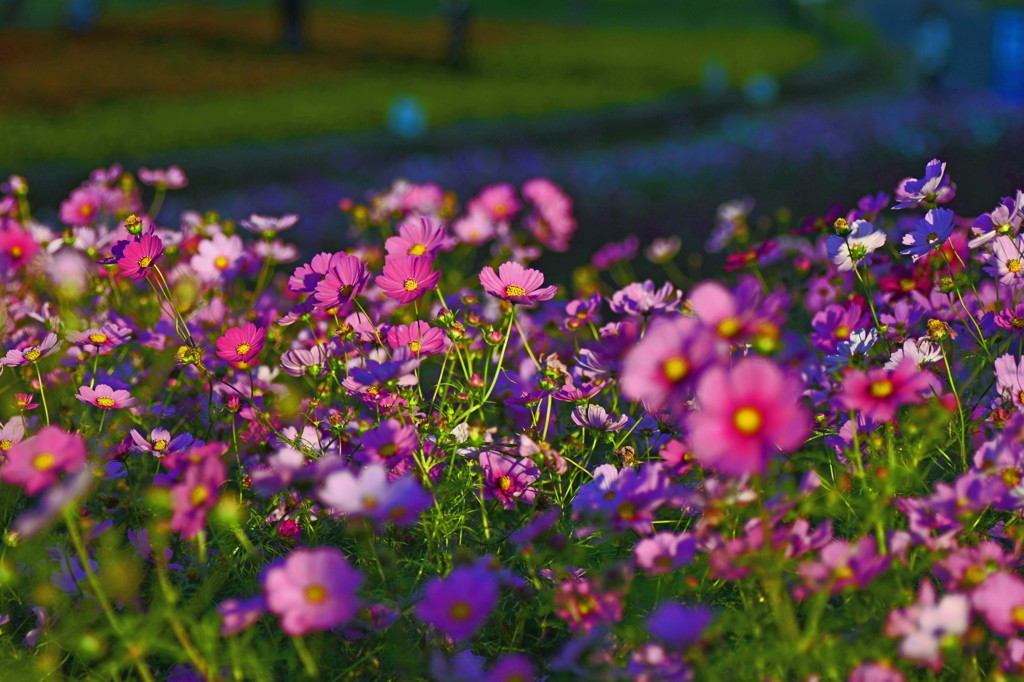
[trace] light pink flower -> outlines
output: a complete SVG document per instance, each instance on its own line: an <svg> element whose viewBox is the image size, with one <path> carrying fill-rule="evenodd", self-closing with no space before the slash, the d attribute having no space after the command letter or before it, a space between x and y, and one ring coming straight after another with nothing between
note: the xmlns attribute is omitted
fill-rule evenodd
<svg viewBox="0 0 1024 682"><path fill-rule="evenodd" d="M138 400L131 396L128 390L115 390L107 384L97 384L94 389L84 385L80 387L79 392L74 396L80 400L104 409L115 409L131 407L137 404Z"/></svg>

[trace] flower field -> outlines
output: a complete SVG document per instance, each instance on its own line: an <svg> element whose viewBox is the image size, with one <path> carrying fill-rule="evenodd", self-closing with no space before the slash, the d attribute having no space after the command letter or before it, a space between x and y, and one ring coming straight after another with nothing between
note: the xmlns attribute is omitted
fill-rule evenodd
<svg viewBox="0 0 1024 682"><path fill-rule="evenodd" d="M576 197L545 178L493 184L463 198L435 184L400 181L365 199L337 198L357 240L345 251L301 254L302 216L161 211L167 195L190 182L183 169L99 168L56 207L33 207L27 180L11 175L0 189L0 524L0 656L9 679L220 680L850 680L1006 680L1024 672L1024 578L1020 573L1024 482L1024 193L998 198L982 216L957 214L955 170L934 159L898 184L777 228L752 218L750 201L724 204L705 249L724 255L724 270L712 280L692 281L679 266L699 247L672 236L643 243L634 235L579 255ZM536 268L552 252L575 260L571 273ZM657 281L632 274L661 270Z"/></svg>

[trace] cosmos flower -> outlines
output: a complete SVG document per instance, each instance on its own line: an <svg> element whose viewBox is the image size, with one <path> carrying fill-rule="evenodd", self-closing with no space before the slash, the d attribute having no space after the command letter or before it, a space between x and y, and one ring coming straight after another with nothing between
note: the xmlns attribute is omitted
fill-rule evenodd
<svg viewBox="0 0 1024 682"><path fill-rule="evenodd" d="M143 167L139 169L138 174L139 180L144 184L153 186L159 189L180 189L186 187L188 183L187 177L182 169L178 165L173 165L165 169L150 169Z"/></svg>
<svg viewBox="0 0 1024 682"><path fill-rule="evenodd" d="M345 469L333 472L325 478L318 495L321 501L339 513L359 515L382 522L388 521L401 525L409 525L415 522L420 513L432 503L432 498L424 492L413 476L403 476L390 480L387 470L383 464L374 463L368 465L357 473Z"/></svg>
<svg viewBox="0 0 1024 682"><path fill-rule="evenodd" d="M369 276L364 263L357 257L341 253L329 257L329 266L323 277L314 287L314 296L317 308L342 314L347 313L353 299L361 293L367 284ZM300 275L298 270L292 279Z"/></svg>
<svg viewBox="0 0 1024 682"><path fill-rule="evenodd" d="M130 395L128 390L116 390L106 384L98 384L93 388L83 385L75 395L80 401L89 403L103 409L117 409L131 407L138 404L138 400Z"/></svg>
<svg viewBox="0 0 1024 682"><path fill-rule="evenodd" d="M886 241L886 234L880 230L873 230L873 224L863 220L857 220L851 225L849 234L845 236L831 235L826 240L829 258L839 272L846 272L851 270L868 256L883 246Z"/></svg>
<svg viewBox="0 0 1024 682"><path fill-rule="evenodd" d="M216 342L217 349L216 354L223 359L233 363L248 363L255 358L262 352L267 332L266 328L258 327L252 323L247 323L241 327L232 327L225 331L224 335L218 338Z"/></svg>
<svg viewBox="0 0 1024 682"><path fill-rule="evenodd" d="M431 259L419 256L392 257L386 259L382 274L376 277L375 282L389 298L395 299L404 305L423 296L427 291L435 289L440 278L442 272L432 270Z"/></svg>
<svg viewBox="0 0 1024 682"><path fill-rule="evenodd" d="M0 471L0 478L6 483L22 486L27 494L33 495L54 483L60 473L77 471L85 464L86 458L85 442L81 435L68 433L56 426L46 426L33 436L16 444L7 451L7 455Z"/></svg>
<svg viewBox="0 0 1024 682"><path fill-rule="evenodd" d="M860 412L864 417L878 422L891 420L900 406L906 404L921 402L921 394L932 386L928 373L920 371L915 360L908 357L893 369L877 368L864 371L858 370L850 371L843 379L841 393L839 399L846 408Z"/></svg>
<svg viewBox="0 0 1024 682"><path fill-rule="evenodd" d="M497 603L499 592L498 578L490 571L475 565L456 568L445 578L435 578L428 583L424 591L424 599L416 606L416 616L422 621L436 628L456 642L471 638L484 622Z"/></svg>
<svg viewBox="0 0 1024 682"><path fill-rule="evenodd" d="M191 266L201 280L208 283L216 282L234 275L244 254L244 246L241 238L237 235L226 236L219 232L214 234L208 239L201 241L198 246L198 252L190 261Z"/></svg>
<svg viewBox="0 0 1024 682"><path fill-rule="evenodd" d="M0 361L0 366L18 366L36 362L42 358L52 354L59 349L58 338L55 333L50 332L40 342L21 346L22 347L9 350Z"/></svg>
<svg viewBox="0 0 1024 682"><path fill-rule="evenodd" d="M497 274L492 267L484 267L479 276L480 281L486 292L500 299L528 306L553 298L557 290L555 285L544 287L544 275L538 270L528 269L517 263L509 261L500 265Z"/></svg>
<svg viewBox="0 0 1024 682"><path fill-rule="evenodd" d="M953 199L956 192L956 187L945 173L947 164L936 159L932 159L926 166L924 177L920 179L912 178L907 178L901 181L895 191L895 197L898 202L894 209L914 208L928 202L945 203Z"/></svg>
<svg viewBox="0 0 1024 682"><path fill-rule="evenodd" d="M498 499L505 509L514 509L516 500L528 503L533 503L537 491L529 486L539 478L540 473L533 461L525 458L517 460L492 451L485 451L479 454L479 460L484 476L484 499Z"/></svg>
<svg viewBox="0 0 1024 682"><path fill-rule="evenodd" d="M281 618L282 629L290 636L302 636L310 632L333 628L353 618L359 607L357 592L363 581L363 575L351 566L339 550L331 547L321 547L314 549L295 549L285 559L266 568L263 577L263 590L267 609Z"/></svg>
<svg viewBox="0 0 1024 682"><path fill-rule="evenodd" d="M903 245L910 247L900 252L904 255L911 255L915 262L921 257L927 255L933 250L940 249L952 233L955 226L953 210L945 209L931 209L926 214L917 224L914 229L903 237Z"/></svg>
<svg viewBox="0 0 1024 682"><path fill-rule="evenodd" d="M700 408L688 418L690 449L702 465L730 474L739 475L763 472L774 455L796 449L803 443L810 427L810 414L800 403L804 387L799 380L786 376L778 366L766 359L746 358L735 363L731 368L713 367L705 373L696 391L696 400Z"/></svg>
<svg viewBox="0 0 1024 682"><path fill-rule="evenodd" d="M435 257L438 251L446 245L448 238L443 225L434 222L424 215L417 220L412 220L402 223L399 227L399 235L386 239L385 246L388 256L398 257L411 256L425 257L431 260Z"/></svg>
<svg viewBox="0 0 1024 682"><path fill-rule="evenodd" d="M251 214L248 219L240 222L240 225L247 230L269 239L278 233L290 228L294 226L299 220L299 216L295 214L288 214L278 217L266 216L255 214Z"/></svg>

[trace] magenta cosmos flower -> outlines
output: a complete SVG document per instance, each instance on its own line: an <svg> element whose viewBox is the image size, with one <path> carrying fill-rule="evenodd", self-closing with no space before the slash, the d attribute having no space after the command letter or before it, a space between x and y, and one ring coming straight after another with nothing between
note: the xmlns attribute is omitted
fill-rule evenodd
<svg viewBox="0 0 1024 682"><path fill-rule="evenodd" d="M389 298L395 299L404 304L408 303L421 297L429 290L435 289L442 273L432 270L432 260L426 257L416 256L387 257L382 274L376 277L375 282Z"/></svg>
<svg viewBox="0 0 1024 682"><path fill-rule="evenodd" d="M317 308L328 311L346 312L353 299L363 291L369 278L365 265L357 257L342 253L330 255L328 268L323 277L315 286L314 293ZM311 267L322 266L322 258L319 264L315 258ZM297 270L294 278L300 276L300 271Z"/></svg>
<svg viewBox="0 0 1024 682"><path fill-rule="evenodd" d="M104 409L115 409L131 407L137 404L138 400L131 396L128 390L115 390L107 384L97 384L94 389L84 385L80 387L79 392L74 396L80 400Z"/></svg>
<svg viewBox="0 0 1024 682"><path fill-rule="evenodd" d="M531 306L540 301L544 301L552 299L558 289L555 285L544 287L544 275L538 270L526 268L519 264L511 261L501 264L496 274L492 267L484 267L479 276L481 284L488 293L495 297L515 303Z"/></svg>
<svg viewBox="0 0 1024 682"><path fill-rule="evenodd" d="M399 226L399 235L388 238L385 243L385 248L389 256L425 256L432 259L436 256L437 251L444 247L447 237L444 227L440 224L434 223L427 217L420 217L419 221L409 221Z"/></svg>
<svg viewBox="0 0 1024 682"><path fill-rule="evenodd" d="M689 418L691 449L701 464L725 473L738 475L763 472L775 452L793 450L804 442L810 423L809 412L799 403L804 388L799 380L788 377L773 362L760 358L749 358L737 362L732 368L714 367L708 370L698 385L696 397L700 409Z"/></svg>
<svg viewBox="0 0 1024 682"><path fill-rule="evenodd" d="M435 627L456 641L465 640L472 636L483 623L497 603L499 591L498 578L488 570L477 566L455 568L445 579L434 579L426 586L424 599L417 605L416 614L419 619Z"/></svg>
<svg viewBox="0 0 1024 682"><path fill-rule="evenodd" d="M247 323L241 327L231 327L216 342L218 356L232 363L247 363L256 357L262 351L267 332L265 328L256 327L253 323Z"/></svg>
<svg viewBox="0 0 1024 682"><path fill-rule="evenodd" d="M854 370L848 373L842 383L842 392L839 398L847 409L855 410L868 419L879 422L893 419L900 405L921 402L921 393L932 387L929 373L920 371L915 361L911 358L906 358L894 369L875 368L864 371Z"/></svg>
<svg viewBox="0 0 1024 682"><path fill-rule="evenodd" d="M484 451L478 457L484 476L484 497L488 499L494 498L499 500L505 509L514 509L516 499L528 503L533 503L537 491L529 486L539 478L540 472L531 459L525 458L517 460L492 451Z"/></svg>
<svg viewBox="0 0 1024 682"><path fill-rule="evenodd" d="M283 561L270 566L264 574L263 586L268 610L280 617L283 631L291 636L302 636L312 631L332 628L352 618L358 610L357 592L364 577L349 564L340 551L328 546L315 549L299 549L294 551Z"/></svg>
<svg viewBox="0 0 1024 682"><path fill-rule="evenodd" d="M0 472L0 478L7 483L22 486L27 494L32 495L54 483L61 472L71 472L81 468L86 461L86 451L84 439L79 434L70 434L55 426L46 426L34 436L14 445L7 453L6 459Z"/></svg>
<svg viewBox="0 0 1024 682"><path fill-rule="evenodd" d="M133 280L144 278L155 264L157 260L163 253L163 248L161 239L155 235L142 235L139 240L121 242L113 249L117 265L123 274Z"/></svg>

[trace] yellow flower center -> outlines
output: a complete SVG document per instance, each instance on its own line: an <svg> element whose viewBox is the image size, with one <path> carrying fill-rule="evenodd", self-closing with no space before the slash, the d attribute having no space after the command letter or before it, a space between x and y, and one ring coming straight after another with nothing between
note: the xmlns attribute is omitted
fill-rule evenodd
<svg viewBox="0 0 1024 682"><path fill-rule="evenodd" d="M412 352L416 353L420 352L422 346L420 341L415 340L410 342L409 347Z"/></svg>
<svg viewBox="0 0 1024 682"><path fill-rule="evenodd" d="M718 334L724 338L731 338L737 335L741 329L741 323L736 317L731 316L722 320L717 327Z"/></svg>
<svg viewBox="0 0 1024 682"><path fill-rule="evenodd" d="M1015 624L1019 627L1024 625L1024 606L1018 606L1013 608L1012 612L1012 618Z"/></svg>
<svg viewBox="0 0 1024 682"><path fill-rule="evenodd" d="M761 429L764 420L761 411L752 406L745 406L738 409L734 414L734 425L739 432L745 435L752 435L756 433Z"/></svg>
<svg viewBox="0 0 1024 682"><path fill-rule="evenodd" d="M1020 271L1024 266L1020 259L1010 259L1006 264L1007 270L1012 273L1016 273Z"/></svg>
<svg viewBox="0 0 1024 682"><path fill-rule="evenodd" d="M362 497L362 505L364 509L369 510L373 510L379 506L378 498L368 495Z"/></svg>
<svg viewBox="0 0 1024 682"><path fill-rule="evenodd" d="M43 452L36 455L33 459L32 464L35 469L39 471L47 471L53 468L56 463L56 458L54 454L47 452Z"/></svg>
<svg viewBox="0 0 1024 682"><path fill-rule="evenodd" d="M112 398L108 397L99 397L96 402L98 406L108 408L114 407L115 402Z"/></svg>
<svg viewBox="0 0 1024 682"><path fill-rule="evenodd" d="M472 610L469 604L463 601L459 601L452 604L449 611L449 614L452 619L458 621L463 621L470 617Z"/></svg>
<svg viewBox="0 0 1024 682"><path fill-rule="evenodd" d="M7 439L2 439L0 442L0 451L6 452L12 448L14 444L13 440Z"/></svg>
<svg viewBox="0 0 1024 682"><path fill-rule="evenodd" d="M685 358L681 356L673 356L666 360L662 366L662 370L666 379L672 382L677 382L683 379L689 373L690 369L689 364Z"/></svg>
<svg viewBox="0 0 1024 682"><path fill-rule="evenodd" d="M251 349L250 344L246 343L240 343L236 348L236 352L241 355L248 353Z"/></svg>
<svg viewBox="0 0 1024 682"><path fill-rule="evenodd" d="M834 333L834 337L837 339L844 340L849 338L851 329L846 325L840 325L835 329Z"/></svg>
<svg viewBox="0 0 1024 682"><path fill-rule="evenodd" d="M325 587L319 584L314 583L307 586L304 592L304 595L307 602L311 604L319 604L326 600L328 593Z"/></svg>
<svg viewBox="0 0 1024 682"><path fill-rule="evenodd" d="M390 457L396 454L398 449L396 445L392 443L388 443L383 446L379 448L379 454L384 457Z"/></svg>
<svg viewBox="0 0 1024 682"><path fill-rule="evenodd" d="M510 490L512 486L512 482L510 476L502 476L498 481L498 486L502 491L506 491Z"/></svg>
<svg viewBox="0 0 1024 682"><path fill-rule="evenodd" d="M95 209L91 204L86 204L80 207L80 215L84 217L88 217L92 215Z"/></svg>
<svg viewBox="0 0 1024 682"><path fill-rule="evenodd" d="M415 291L419 286L417 281L412 278L405 280L403 287L407 291Z"/></svg>
<svg viewBox="0 0 1024 682"><path fill-rule="evenodd" d="M900 289L905 292L909 292L915 288L915 283L913 279L909 278L901 278L899 282Z"/></svg>
<svg viewBox="0 0 1024 682"><path fill-rule="evenodd" d="M145 256L138 260L138 264L140 268L145 268L149 267L152 263L152 258L148 256Z"/></svg>
<svg viewBox="0 0 1024 682"><path fill-rule="evenodd" d="M1020 470L1013 468L1006 468L1001 473L1000 478L1005 485L1010 488L1015 488L1020 483L1022 476Z"/></svg>
<svg viewBox="0 0 1024 682"><path fill-rule="evenodd" d="M16 259L20 258L24 253L23 249L20 245L16 245L11 248L10 252L12 256Z"/></svg>
<svg viewBox="0 0 1024 682"><path fill-rule="evenodd" d="M96 344L100 344L105 343L108 339L107 335L103 333L94 333L89 335L89 339L92 343Z"/></svg>
<svg viewBox="0 0 1024 682"><path fill-rule="evenodd" d="M353 289L352 285L347 284L339 287L339 294L342 298L347 297L352 293Z"/></svg>
<svg viewBox="0 0 1024 682"><path fill-rule="evenodd" d="M168 441L164 439L159 439L154 443L153 448L156 451L162 451L166 449L168 445Z"/></svg>
<svg viewBox="0 0 1024 682"><path fill-rule="evenodd" d="M210 492L207 486L203 485L199 485L192 490L190 496L190 501L193 506L200 506L209 499Z"/></svg>
<svg viewBox="0 0 1024 682"><path fill-rule="evenodd" d="M502 217L506 214L508 210L507 206L503 203L499 203L494 206L493 211L494 215L498 217Z"/></svg>
<svg viewBox="0 0 1024 682"><path fill-rule="evenodd" d="M887 379L882 379L872 383L869 388L869 392L872 397L879 399L889 397L894 391L894 387L891 381Z"/></svg>
<svg viewBox="0 0 1024 682"><path fill-rule="evenodd" d="M225 256L217 256L214 261L214 265L217 269L222 270L226 269L229 264L229 259Z"/></svg>
<svg viewBox="0 0 1024 682"><path fill-rule="evenodd" d="M34 361L41 356L41 351L37 348L32 348L24 352L23 355L24 359L30 361Z"/></svg>
<svg viewBox="0 0 1024 682"><path fill-rule="evenodd" d="M524 288L517 285L508 285L505 290L505 294L507 297L520 296L525 296L526 292Z"/></svg>
<svg viewBox="0 0 1024 682"><path fill-rule="evenodd" d="M410 247L408 252L410 255L419 256L423 255L425 253L426 249L425 245L421 243L417 243Z"/></svg>

